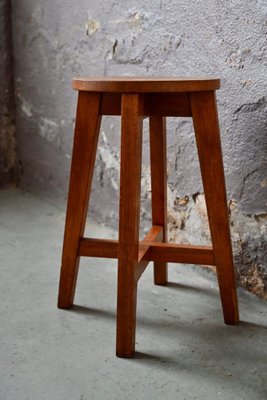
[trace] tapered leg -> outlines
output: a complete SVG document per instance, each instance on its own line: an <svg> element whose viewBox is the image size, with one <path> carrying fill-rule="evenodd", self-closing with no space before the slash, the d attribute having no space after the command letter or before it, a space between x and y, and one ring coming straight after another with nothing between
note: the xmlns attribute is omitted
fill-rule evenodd
<svg viewBox="0 0 267 400"><path fill-rule="evenodd" d="M190 94L190 98L192 113L202 177L206 201L211 234L217 271L220 292L224 316L225 323L230 324L236 324L239 320L238 303L236 290L231 241L228 218L228 213L223 166L218 119L217 114L215 92L199 92Z"/></svg>
<svg viewBox="0 0 267 400"><path fill-rule="evenodd" d="M120 357L130 357L134 354L135 344L136 316L137 284L137 280L135 272L138 261L139 241L140 196L141 164L142 142L142 120L140 117L142 106L142 97L136 94L122 95L122 124L121 147L120 197L120 210L118 258L118 289L117 312L117 337L116 354Z"/></svg>
<svg viewBox="0 0 267 400"><path fill-rule="evenodd" d="M151 171L152 204L152 225L157 225L162 226L163 230L161 241L163 242L167 242L167 177L166 154L166 118L155 116L150 118L150 149ZM163 285L167 284L168 274L167 267L167 263L161 262L154 262L154 283L158 285Z"/></svg>
<svg viewBox="0 0 267 400"><path fill-rule="evenodd" d="M83 236L85 225L94 166L100 126L99 108L100 102L100 95L86 92L79 92L76 122L70 178L69 191L66 216L64 240L63 246L61 271L59 288L58 305L59 308L69 308L73 305L79 262L78 249L79 243L79 239Z"/></svg>

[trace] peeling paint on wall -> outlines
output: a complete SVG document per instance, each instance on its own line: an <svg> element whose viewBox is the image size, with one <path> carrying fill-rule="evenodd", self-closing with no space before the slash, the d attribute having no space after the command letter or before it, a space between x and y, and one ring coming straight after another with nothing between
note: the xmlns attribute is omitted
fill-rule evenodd
<svg viewBox="0 0 267 400"><path fill-rule="evenodd" d="M236 273L239 283L254 294L267 299L267 214L256 217L243 214L238 207L236 201L232 200L229 203L230 223ZM168 225L169 235L169 240L178 243L185 243L206 245L211 244L210 234L205 201L204 193L199 193L180 199L172 199L173 204L169 203L169 221Z"/></svg>
<svg viewBox="0 0 267 400"><path fill-rule="evenodd" d="M142 20L143 20L147 17L144 15L137 11L133 12L130 12L128 16L126 18L122 19L116 19L111 22L112 24L117 26L126 24L130 29L135 29L141 31L142 29Z"/></svg>
<svg viewBox="0 0 267 400"><path fill-rule="evenodd" d="M100 30L101 28L100 22L92 19L90 18L89 17L85 23L86 32L87 36L91 36Z"/></svg>
<svg viewBox="0 0 267 400"><path fill-rule="evenodd" d="M22 112L26 117L31 118L33 115L31 104L24 98L22 96L20 93L17 93L17 99L19 100L20 104L20 108Z"/></svg>
<svg viewBox="0 0 267 400"><path fill-rule="evenodd" d="M54 142L58 135L58 124L54 121L50 119L44 117L40 117L39 130L39 132L40 136L51 142Z"/></svg>

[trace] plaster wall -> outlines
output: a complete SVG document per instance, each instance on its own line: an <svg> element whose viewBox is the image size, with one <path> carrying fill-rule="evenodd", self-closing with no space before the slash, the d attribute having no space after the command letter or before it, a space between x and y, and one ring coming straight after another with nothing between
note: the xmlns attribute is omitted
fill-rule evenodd
<svg viewBox="0 0 267 400"><path fill-rule="evenodd" d="M51 196L66 196L76 104L76 93L71 90L71 78L76 75L196 75L200 76L211 75L220 76L223 86L217 94L228 196L231 201L232 230L237 266L241 276L247 277L252 264L262 292L266 294L267 272L266 257L267 187L267 3L263 0L241 1L198 0L190 2L169 0L148 2L143 0L128 1L106 0L73 2L69 1L13 0L13 22L15 65L15 78L20 156L24 167L23 185L31 189L44 191ZM168 174L170 229L171 239L198 242L209 241L204 201L192 125L188 118L168 120ZM114 226L117 222L119 177L119 120L107 118L103 122L92 195L91 209L96 219ZM142 189L142 220L144 226L149 223L149 169L147 128L145 124ZM251 254L251 245L255 260L244 258L245 253Z"/></svg>

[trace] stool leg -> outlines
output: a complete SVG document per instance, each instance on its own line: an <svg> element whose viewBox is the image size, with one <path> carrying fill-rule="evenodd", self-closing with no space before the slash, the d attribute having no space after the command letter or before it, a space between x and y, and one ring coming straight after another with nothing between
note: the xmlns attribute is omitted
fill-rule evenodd
<svg viewBox="0 0 267 400"><path fill-rule="evenodd" d="M85 226L89 197L91 186L97 146L100 126L99 106L100 104L100 95L86 92L79 92L75 131L69 189L66 217L62 259L61 273L59 287L58 308L70 308L73 304L79 264L78 248L80 239L83 235Z"/></svg>
<svg viewBox="0 0 267 400"><path fill-rule="evenodd" d="M162 242L167 242L167 177L166 154L166 118L164 117L153 116L149 118L150 128L150 149L151 171L152 206L152 224L162 226L163 229ZM168 277L167 263L161 262L154 262L154 283L157 285L166 285Z"/></svg>
<svg viewBox="0 0 267 400"><path fill-rule="evenodd" d="M210 228L218 279L225 324L236 324L239 320L238 303L236 289L231 240L229 228L227 203L225 185L218 119L216 105L215 92L199 92L190 94L191 107L199 158L202 177L206 201Z"/></svg>
<svg viewBox="0 0 267 400"><path fill-rule="evenodd" d="M135 274L135 270L138 262L139 240L140 197L141 166L142 146L142 121L140 114L142 99L138 94L126 94L122 96L122 121L120 185L119 237L118 254L118 287L117 310L117 337L116 354L120 357L130 357L134 354L135 344L136 316L137 288L137 280Z"/></svg>

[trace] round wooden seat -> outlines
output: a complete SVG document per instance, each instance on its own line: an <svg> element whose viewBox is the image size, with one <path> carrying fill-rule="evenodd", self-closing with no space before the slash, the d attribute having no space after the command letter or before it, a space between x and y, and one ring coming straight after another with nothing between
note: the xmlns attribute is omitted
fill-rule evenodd
<svg viewBox="0 0 267 400"><path fill-rule="evenodd" d="M73 78L73 88L80 91L99 92L122 93L156 93L158 92L165 93L190 92L211 91L219 89L220 85L220 79L212 77L184 77L179 78L175 77L133 77L124 76L120 77L95 77Z"/></svg>

